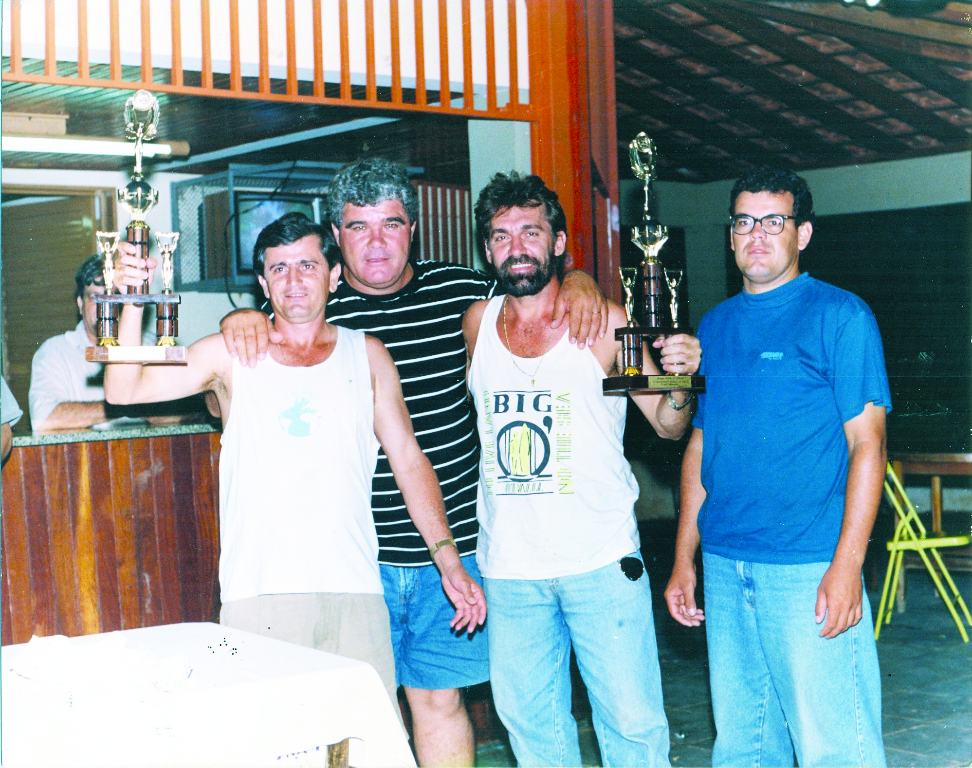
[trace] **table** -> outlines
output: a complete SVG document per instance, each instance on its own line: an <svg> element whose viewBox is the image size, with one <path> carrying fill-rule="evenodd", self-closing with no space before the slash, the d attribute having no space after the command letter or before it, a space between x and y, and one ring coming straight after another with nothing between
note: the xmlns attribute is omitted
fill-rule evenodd
<svg viewBox="0 0 972 768"><path fill-rule="evenodd" d="M904 475L913 474L931 476L931 496L932 530L933 534L941 534L942 500L941 475L972 476L972 454L964 453L962 454L898 454L890 457L893 467L904 485Z"/></svg>
<svg viewBox="0 0 972 768"><path fill-rule="evenodd" d="M4 766L263 766L326 766L327 747L350 737L349 763L353 766L415 766L406 736L376 671L361 662L210 623L183 623L71 638L56 635L0 649L0 695L2 699L2 736L0 758Z"/></svg>

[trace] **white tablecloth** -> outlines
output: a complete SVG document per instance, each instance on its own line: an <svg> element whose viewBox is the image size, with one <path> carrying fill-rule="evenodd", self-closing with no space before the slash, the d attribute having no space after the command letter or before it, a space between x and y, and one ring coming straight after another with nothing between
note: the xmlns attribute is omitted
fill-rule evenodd
<svg viewBox="0 0 972 768"><path fill-rule="evenodd" d="M209 623L191 623L138 629L73 638L49 637L0 649L0 758L3 766L259 766L325 766L327 746L349 737L351 766L415 766L405 735L376 671L365 663Z"/></svg>

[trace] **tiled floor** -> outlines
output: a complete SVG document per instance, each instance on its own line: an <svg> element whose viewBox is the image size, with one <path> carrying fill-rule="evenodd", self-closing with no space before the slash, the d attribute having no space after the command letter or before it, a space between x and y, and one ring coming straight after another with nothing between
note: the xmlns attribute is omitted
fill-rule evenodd
<svg viewBox="0 0 972 768"><path fill-rule="evenodd" d="M972 765L972 643L963 643L952 620L924 570L907 571L907 610L893 615L892 623L883 628L878 647L883 679L883 717L888 766L941 768ZM655 600L655 617L666 709L671 731L671 761L673 766L709 766L715 733L711 713L704 632L678 626L663 607L662 590L670 572L673 526L665 522L642 526L643 551L648 562ZM477 764L483 766L512 766L516 764L497 718L488 716L478 735ZM575 704L585 765L600 765L586 699L582 693ZM972 573L953 573L966 602L972 603ZM869 592L873 612L877 610L880 593ZM472 696L488 696L488 692L472 691ZM883 580L883 569L879 569L878 580Z"/></svg>

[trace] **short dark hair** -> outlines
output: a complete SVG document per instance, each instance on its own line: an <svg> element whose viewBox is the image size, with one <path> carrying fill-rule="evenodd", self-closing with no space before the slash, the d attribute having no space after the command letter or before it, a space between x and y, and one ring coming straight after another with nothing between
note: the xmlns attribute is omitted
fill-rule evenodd
<svg viewBox="0 0 972 768"><path fill-rule="evenodd" d="M75 298L82 298L86 287L90 285L104 286L104 256L100 253L89 256L81 265L77 271L75 277L76 285Z"/></svg>
<svg viewBox="0 0 972 768"><path fill-rule="evenodd" d="M289 245L307 236L314 235L318 236L321 253L330 269L340 260L340 254L331 232L325 227L314 222L301 212L294 211L284 215L261 230L254 246L253 261L255 273L263 276L266 250L273 247Z"/></svg>
<svg viewBox="0 0 972 768"><path fill-rule="evenodd" d="M814 219L812 194L805 180L789 169L765 165L752 170L737 180L731 191L729 210L730 216L734 215L736 198L743 192L755 193L766 192L775 194L790 193L794 200L792 214L797 225Z"/></svg>
<svg viewBox="0 0 972 768"><path fill-rule="evenodd" d="M327 196L328 215L332 224L341 229L344 206L349 204L361 207L374 206L387 200L396 200L402 204L411 224L418 220L418 199L405 166L400 163L382 158L374 157L354 161L346 165L337 172L329 184Z"/></svg>
<svg viewBox="0 0 972 768"><path fill-rule="evenodd" d="M535 175L525 175L512 170L509 174L497 173L481 191L474 209L477 232L481 243L489 240L492 220L496 216L506 210L515 207L527 208L543 206L544 217L554 234L562 231L566 233L566 218L557 194L546 186L542 179Z"/></svg>

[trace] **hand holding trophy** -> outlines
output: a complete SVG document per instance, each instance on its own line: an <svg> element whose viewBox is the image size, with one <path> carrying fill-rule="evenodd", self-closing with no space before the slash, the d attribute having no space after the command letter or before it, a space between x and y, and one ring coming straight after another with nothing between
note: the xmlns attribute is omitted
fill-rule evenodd
<svg viewBox="0 0 972 768"><path fill-rule="evenodd" d="M615 337L622 342L622 375L607 377L603 383L604 394L621 394L629 392L658 393L679 390L690 392L704 391L704 377L696 375L643 374L645 339L668 335L675 331L686 332L678 324L678 291L683 275L683 270L664 269L659 258L659 253L668 239L668 228L654 220L650 213L652 195L651 184L655 177L655 147L653 141L642 131L628 144L632 173L644 183L643 221L641 225L632 228L631 240L644 254L640 269L643 285L643 326L638 326L634 318L634 302L633 293L638 270L630 268L620 268L622 284L626 295L625 309L627 317L627 327L615 329ZM662 307L663 279L671 294L670 309L671 319L670 324L663 316Z"/></svg>
<svg viewBox="0 0 972 768"><path fill-rule="evenodd" d="M98 311L98 346L86 348L86 360L101 362L141 362L186 364L186 348L175 343L177 332L177 306L182 299L172 291L172 255L178 239L178 233L158 233L157 240L162 256L163 293L151 295L147 280L127 294L113 293L114 255L118 246L119 233L98 232L99 248L105 256L104 274L106 294L95 298ZM158 192L145 181L142 170L142 144L156 137L159 114L158 99L147 91L139 90L126 101L124 111L126 137L134 141L135 164L130 182L123 188L117 189L117 200L133 215L126 233L127 241L135 246L138 257L147 259L149 251L149 228L144 219L146 214L158 201ZM119 304L157 304L157 346L121 347L117 340L118 313Z"/></svg>

